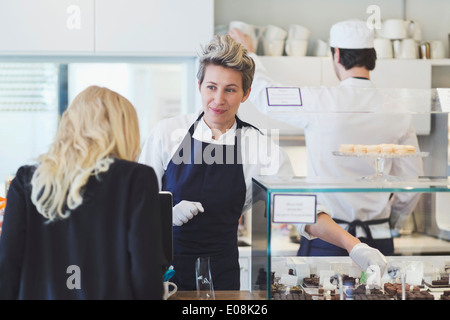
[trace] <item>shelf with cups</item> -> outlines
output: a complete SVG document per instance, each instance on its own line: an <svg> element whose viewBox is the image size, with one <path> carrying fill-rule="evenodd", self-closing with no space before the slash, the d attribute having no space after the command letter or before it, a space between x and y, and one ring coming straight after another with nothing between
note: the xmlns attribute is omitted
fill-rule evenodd
<svg viewBox="0 0 450 320"><path fill-rule="evenodd" d="M388 19L383 21L380 27L376 29L374 45L378 58L420 59L430 60L432 66L450 65L446 58L445 42L441 40L423 39L422 35L422 28L418 21L398 19Z"/></svg>
<svg viewBox="0 0 450 320"><path fill-rule="evenodd" d="M436 59L427 59L413 58L409 59L403 58L379 58L378 61L382 60L387 61L403 61L407 60L414 61L429 61L430 65L433 67L446 66L450 66L450 58Z"/></svg>
<svg viewBox="0 0 450 320"><path fill-rule="evenodd" d="M259 55L278 57L283 55L298 57L306 56L310 34L310 30L302 25L292 24L285 30L284 28L270 24L263 26L257 26L241 21L231 21L228 26L216 26L216 33L224 33L232 29L237 29L246 34L249 35L252 40L254 48Z"/></svg>

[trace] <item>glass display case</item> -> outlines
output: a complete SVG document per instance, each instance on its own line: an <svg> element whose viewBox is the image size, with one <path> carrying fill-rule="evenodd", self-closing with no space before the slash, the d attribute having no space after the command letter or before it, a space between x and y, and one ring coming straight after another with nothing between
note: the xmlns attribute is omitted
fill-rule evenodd
<svg viewBox="0 0 450 320"><path fill-rule="evenodd" d="M252 182L252 224L251 289L254 295L267 299L324 299L382 299L393 300L402 299L439 300L450 299L449 273L450 269L450 181L448 174L448 100L434 90L429 91L397 90L388 98L399 96L403 106L415 104L415 109L389 110L389 104L385 104L382 112L373 111L365 112L349 110L339 111L335 108L323 112L291 108L272 109L272 115L309 118L309 126L305 131L306 147L308 151L308 177L257 175ZM387 220L388 232L394 236L395 254L387 256L388 269L378 276L380 280L375 286L367 282L370 270L361 270L348 256L328 257L296 256L300 246L296 226L315 223L322 205L335 218L334 212L350 208L338 205L344 201L354 205L350 210L376 210L380 203L379 199L406 199L402 205L409 208L403 213L394 206L390 207ZM410 116L415 122L418 145L410 151L379 151L384 143L379 141L378 150L371 151L378 136L384 136L379 130L401 130L401 121ZM408 175L406 169L415 161L422 162L423 168L418 175ZM358 207L357 200L364 198L373 199L370 208ZM413 231L407 234L401 232L396 223L404 227L410 223ZM379 121L378 131L361 127L361 122L370 126ZM346 172L334 170L330 163L339 164L339 169L347 168ZM341 132L347 132L346 138L339 141ZM417 110L417 101L427 106ZM352 150L346 150L347 144L351 144ZM357 146L366 148L356 151ZM390 122L395 117L399 122Z"/></svg>

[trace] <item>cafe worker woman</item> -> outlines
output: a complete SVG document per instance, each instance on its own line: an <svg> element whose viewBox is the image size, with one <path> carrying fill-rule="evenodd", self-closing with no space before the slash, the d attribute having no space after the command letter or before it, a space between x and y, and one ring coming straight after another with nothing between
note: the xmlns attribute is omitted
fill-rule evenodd
<svg viewBox="0 0 450 320"><path fill-rule="evenodd" d="M175 282L180 290L196 290L195 263L198 257L210 257L212 279L215 290L238 290L240 286L240 270L238 260L237 231L239 218L251 205L251 179L259 175L293 176L293 172L288 157L274 142L251 125L240 120L237 115L240 104L246 101L250 94L255 65L245 49L228 35L215 37L204 49L200 61L197 77L202 103L202 110L196 114L182 115L161 121L151 133L143 148L139 161L153 167L158 178L162 190L171 191L174 197L173 224ZM359 240L347 233L324 214L319 213L316 225L317 230L309 230L319 236L328 234L333 242L350 250L358 244ZM384 257L372 248L361 248L356 255L360 261L373 264L380 261L384 265Z"/></svg>

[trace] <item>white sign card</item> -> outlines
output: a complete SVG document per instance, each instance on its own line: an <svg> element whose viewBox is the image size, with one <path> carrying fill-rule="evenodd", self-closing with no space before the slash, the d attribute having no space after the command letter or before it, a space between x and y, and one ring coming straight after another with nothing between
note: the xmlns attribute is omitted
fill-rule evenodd
<svg viewBox="0 0 450 320"><path fill-rule="evenodd" d="M301 279L305 278L306 277L310 277L311 272L309 264L305 263L300 263L302 264L295 264L296 273L298 278Z"/></svg>
<svg viewBox="0 0 450 320"><path fill-rule="evenodd" d="M271 106L302 106L302 101L300 88L294 87L267 87L266 90L268 105Z"/></svg>
<svg viewBox="0 0 450 320"><path fill-rule="evenodd" d="M282 261L272 261L271 266L272 271L274 271L276 277L280 277L283 274L288 274L289 272L289 268L290 267L286 266L286 261L284 260Z"/></svg>
<svg viewBox="0 0 450 320"><path fill-rule="evenodd" d="M316 195L306 194L282 193L284 194L273 194L273 215L272 219L273 223L289 223L312 224L316 222L316 208L317 202Z"/></svg>

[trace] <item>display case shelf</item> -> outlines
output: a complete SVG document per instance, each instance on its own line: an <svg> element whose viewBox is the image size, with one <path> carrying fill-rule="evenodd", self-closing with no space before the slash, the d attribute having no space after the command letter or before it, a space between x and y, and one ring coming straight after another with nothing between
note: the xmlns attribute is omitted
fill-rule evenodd
<svg viewBox="0 0 450 320"><path fill-rule="evenodd" d="M362 179L364 177L348 177L344 178L328 177L305 177L295 176L291 177L275 176L263 176L253 179L253 183L265 190L270 194L277 192L296 192L300 193L335 192L431 192L450 192L450 177L431 177L405 178L399 177L397 181L383 180L373 181Z"/></svg>

